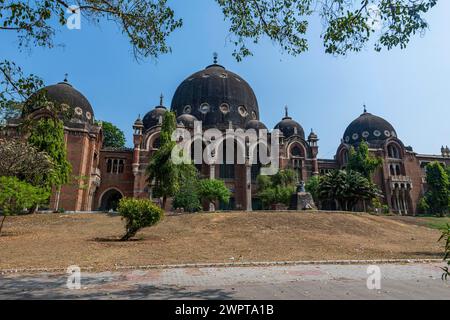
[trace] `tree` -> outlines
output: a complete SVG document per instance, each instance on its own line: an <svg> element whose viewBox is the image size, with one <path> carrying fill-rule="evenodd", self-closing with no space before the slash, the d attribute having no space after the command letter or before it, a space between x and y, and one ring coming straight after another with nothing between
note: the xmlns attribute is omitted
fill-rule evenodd
<svg viewBox="0 0 450 320"><path fill-rule="evenodd" d="M209 205L213 204L214 201L220 201L224 203L229 203L230 198L231 194L230 190L228 189L223 181L215 179L204 179L199 181L198 186L198 194L201 199L208 201Z"/></svg>
<svg viewBox="0 0 450 320"><path fill-rule="evenodd" d="M319 203L319 192L320 180L320 176L318 175L314 175L306 182L305 186L305 190L311 194L316 204Z"/></svg>
<svg viewBox="0 0 450 320"><path fill-rule="evenodd" d="M449 210L450 206L450 184L448 175L443 166L438 162L432 162L427 165L426 170L426 178L427 186L428 190L425 196L426 200L431 212L443 217Z"/></svg>
<svg viewBox="0 0 450 320"><path fill-rule="evenodd" d="M52 160L47 153L38 150L25 141L14 139L8 140L0 140L0 176L16 177L34 186L49 187L45 178L52 174L53 170L53 164Z"/></svg>
<svg viewBox="0 0 450 320"><path fill-rule="evenodd" d="M362 141L356 150L353 146L350 148L348 162L346 168L348 170L355 171L361 173L366 179L372 180L372 176L376 169L382 164L382 160L380 158L371 156L369 152L368 144L364 141Z"/></svg>
<svg viewBox="0 0 450 320"><path fill-rule="evenodd" d="M7 216L23 213L24 209L36 206L45 202L50 195L48 191L43 188L35 187L28 183L21 181L15 177L2 177L0 179L0 211L3 216L3 218L0 224L0 234L5 220Z"/></svg>
<svg viewBox="0 0 450 320"><path fill-rule="evenodd" d="M126 232L122 238L123 241L126 241L135 236L138 231L143 228L152 226L156 224L163 218L164 214L163 210L157 206L151 201L146 199L145 199L123 198L119 201L118 212L126 222L125 226Z"/></svg>
<svg viewBox="0 0 450 320"><path fill-rule="evenodd" d="M183 168L179 171L180 173L180 189L175 195L173 201L173 206L175 209L182 208L188 212L195 212L201 210L201 205L198 192L198 187L199 175L197 170L194 165L189 164L185 164Z"/></svg>
<svg viewBox="0 0 450 320"><path fill-rule="evenodd" d="M71 170L71 166L67 158L67 152L65 144L63 122L58 117L54 116L54 117L43 118L32 120L32 124L27 127L28 142L40 152L45 152L50 158L54 167L50 174L45 177L46 182L48 186L58 188L69 182Z"/></svg>
<svg viewBox="0 0 450 320"><path fill-rule="evenodd" d="M106 148L124 148L125 146L126 141L125 136L122 130L121 130L116 126L110 122L102 121L103 137L103 147Z"/></svg>
<svg viewBox="0 0 450 320"><path fill-rule="evenodd" d="M229 21L229 39L235 47L233 55L239 61L252 54L247 42L257 43L263 38L267 38L287 53L295 56L308 49L308 41L306 36L310 18L321 18L324 28L322 36L326 53L343 55L349 52L362 50L369 41L373 40L375 50L379 51L383 48L391 49L395 47L405 48L414 34L423 33L429 27L424 17L436 4L438 0L360 0L356 1L330 0L325 1L313 0L255 0L247 1L225 0L215 0L222 11L225 19ZM155 57L172 51L166 41L171 33L182 26L182 20L176 17L173 9L167 4L167 0L78 0L73 2L79 7L79 11L64 0L41 1L35 0L0 0L0 31L17 34L19 49L41 47L54 48L54 34L66 24L65 14L66 10L73 13L82 12L84 17L94 24L98 24L104 21L113 21L118 25L121 32L128 38L136 59ZM6 60L0 63L0 110L12 106L19 106L34 89L42 86L42 81L34 75L26 76L14 62Z"/></svg>
<svg viewBox="0 0 450 320"><path fill-rule="evenodd" d="M320 178L319 191L319 198L322 200L336 201L340 210L349 211L353 211L356 204L360 201L373 199L380 196L381 192L373 183L357 171L333 170Z"/></svg>
<svg viewBox="0 0 450 320"><path fill-rule="evenodd" d="M292 195L295 191L296 187L297 175L294 170L288 169L284 170L279 170L275 175L269 176L265 176L261 175L257 177L258 195L264 207L266 208L279 203L289 206Z"/></svg>
<svg viewBox="0 0 450 320"><path fill-rule="evenodd" d="M177 165L172 161L171 156L172 150L175 146L176 142L172 141L171 137L176 128L175 114L171 112L166 112L163 117L162 127L160 133L160 148L155 152L151 158L147 168L148 180L150 187L153 185L153 194L157 197L163 197L162 208L165 208L166 202L168 197L173 197L178 191L180 187L180 180L179 182L180 174Z"/></svg>

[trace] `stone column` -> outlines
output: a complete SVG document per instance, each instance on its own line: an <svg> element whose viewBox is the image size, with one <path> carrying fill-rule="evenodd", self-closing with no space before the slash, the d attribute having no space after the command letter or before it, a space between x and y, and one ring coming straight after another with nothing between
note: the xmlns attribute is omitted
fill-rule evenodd
<svg viewBox="0 0 450 320"><path fill-rule="evenodd" d="M246 160L246 181L245 179L246 187L246 211L252 211L252 199L251 180L251 165L248 160L247 162Z"/></svg>
<svg viewBox="0 0 450 320"><path fill-rule="evenodd" d="M215 163L212 163L210 166L210 178L211 180L215 179ZM211 212L215 211L215 205L212 201L209 205L209 211Z"/></svg>

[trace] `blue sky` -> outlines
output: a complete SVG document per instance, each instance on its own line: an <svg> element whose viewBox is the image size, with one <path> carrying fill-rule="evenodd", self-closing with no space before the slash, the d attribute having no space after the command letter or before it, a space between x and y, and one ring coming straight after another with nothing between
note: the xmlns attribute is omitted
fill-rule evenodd
<svg viewBox="0 0 450 320"><path fill-rule="evenodd" d="M187 1L171 1L177 15L184 19L184 27L173 34L168 40L174 52L158 59L136 62L126 38L112 22L102 22L98 27L82 19L82 30L60 30L55 41L66 45L51 50L38 48L27 52L19 52L13 34L0 33L0 57L16 61L25 71L39 75L49 84L61 81L65 72L69 73L69 81L89 99L94 108L96 118L113 122L125 132L129 146L132 141L132 125L138 114L143 115L158 104L161 91L165 96L165 104L169 105L174 92L179 83L191 74L203 68L212 62L212 52L219 52L219 62L228 69L239 74L251 84L258 99L262 121L271 129L283 117L284 106L288 104L290 115L302 125L307 133L312 127L319 136L320 157L333 158L346 126L362 112L364 102L370 112L385 118L393 124L404 143L413 146L415 151L421 153L439 154L441 145L450 143L450 1L440 1L428 16L430 27L424 36L415 36L406 50L397 49L375 53L370 46L362 52L340 57L326 55L319 36L323 28L318 21L313 22L308 36L310 49L307 53L294 57L287 55L269 41L263 41L253 48L254 56L237 63L231 55L234 46L227 42L228 23L224 21L219 8L213 0L191 0Z"/></svg>

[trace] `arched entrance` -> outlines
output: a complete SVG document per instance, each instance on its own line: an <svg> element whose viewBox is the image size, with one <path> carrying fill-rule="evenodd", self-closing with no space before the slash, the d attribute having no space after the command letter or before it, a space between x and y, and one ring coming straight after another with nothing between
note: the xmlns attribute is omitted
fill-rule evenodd
<svg viewBox="0 0 450 320"><path fill-rule="evenodd" d="M111 189L103 193L100 200L100 206L99 210L104 211L109 211L111 210L116 211L120 200L123 196L121 192L120 192L116 189Z"/></svg>

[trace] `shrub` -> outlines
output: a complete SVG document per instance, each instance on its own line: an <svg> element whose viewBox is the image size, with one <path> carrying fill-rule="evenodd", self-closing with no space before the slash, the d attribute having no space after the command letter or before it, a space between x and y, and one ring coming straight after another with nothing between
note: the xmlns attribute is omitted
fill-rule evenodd
<svg viewBox="0 0 450 320"><path fill-rule="evenodd" d="M425 197L423 197L419 200L418 205L418 212L421 214L426 214L430 212L430 206L429 206Z"/></svg>
<svg viewBox="0 0 450 320"><path fill-rule="evenodd" d="M201 204L195 186L190 187L182 188L174 197L173 202L173 206L175 209L182 208L186 211L189 212L195 212L201 210Z"/></svg>
<svg viewBox="0 0 450 320"><path fill-rule="evenodd" d="M126 232L122 239L122 240L126 241L135 236L138 231L143 228L152 226L156 224L163 218L164 214L163 210L149 200L145 199L123 198L119 201L118 212L126 222L125 224Z"/></svg>
<svg viewBox="0 0 450 320"><path fill-rule="evenodd" d="M3 217L0 227L0 233L2 228L4 221L8 215L13 215L22 213L25 209L45 203L48 199L50 194L45 189L33 186L14 177L4 177L0 177L0 212L2 213Z"/></svg>
<svg viewBox="0 0 450 320"><path fill-rule="evenodd" d="M260 198L264 208L268 208L272 205L278 204L280 203L289 206L291 200L292 194L294 194L296 189L295 184L297 180L297 176L294 170L288 169L284 169L286 170L281 170L276 174L272 176L267 176L259 175L257 178L258 193L258 197Z"/></svg>
<svg viewBox="0 0 450 320"><path fill-rule="evenodd" d="M199 181L197 191L200 198L208 201L210 204L217 200L221 201L225 203L229 203L231 193L229 189L228 189L223 181L214 179L205 179Z"/></svg>

